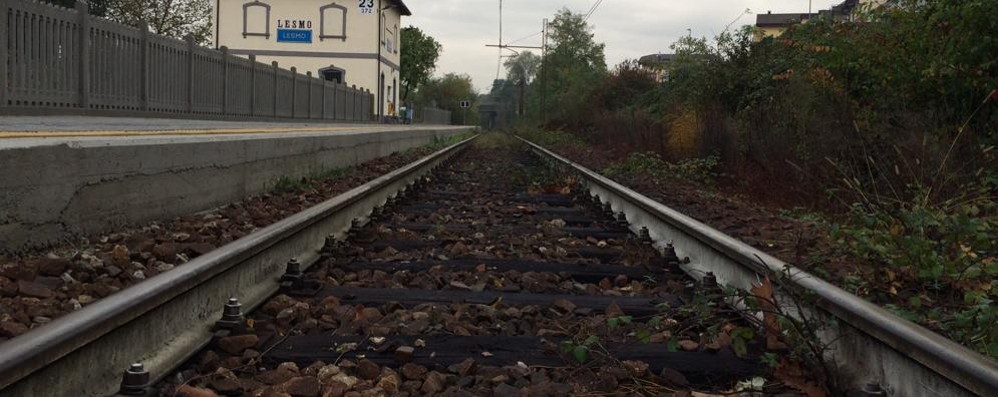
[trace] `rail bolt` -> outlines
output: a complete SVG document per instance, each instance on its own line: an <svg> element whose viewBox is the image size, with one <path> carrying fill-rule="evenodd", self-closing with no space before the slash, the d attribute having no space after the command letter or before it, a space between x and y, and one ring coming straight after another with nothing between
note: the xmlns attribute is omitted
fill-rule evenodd
<svg viewBox="0 0 998 397"><path fill-rule="evenodd" d="M229 299L223 308L222 318L215 322L215 328L219 330L235 330L243 325L244 317L243 313L241 309L242 306L238 299L233 297Z"/></svg>
<svg viewBox="0 0 998 397"><path fill-rule="evenodd" d="M243 313L241 309L241 304L237 298L230 298L224 307L222 320L229 322L240 322L244 319Z"/></svg>
<svg viewBox="0 0 998 397"><path fill-rule="evenodd" d="M286 270L285 274L280 277L280 285L281 289L287 291L301 289L304 284L304 274L301 268L301 265L296 258L292 258L287 264Z"/></svg>
<svg viewBox="0 0 998 397"><path fill-rule="evenodd" d="M142 396L147 394L147 390L150 382L150 374L145 369L143 363L134 363L130 365L129 369L124 372L119 391L119 395L130 396Z"/></svg>
<svg viewBox="0 0 998 397"><path fill-rule="evenodd" d="M360 219L354 219L351 223L351 228L348 233L353 233L355 232L364 226L364 222Z"/></svg>
<svg viewBox="0 0 998 397"><path fill-rule="evenodd" d="M885 396L886 394L879 384L875 383L867 383L861 391L861 396Z"/></svg>
<svg viewBox="0 0 998 397"><path fill-rule="evenodd" d="M649 229L646 227L642 227L640 230L640 237L643 241L644 243L648 243L648 244L652 243L652 238L651 238Z"/></svg>
<svg viewBox="0 0 998 397"><path fill-rule="evenodd" d="M324 244L322 250L325 252L330 252L334 250L336 246L337 242L336 237L332 234L330 234L325 237Z"/></svg>
<svg viewBox="0 0 998 397"><path fill-rule="evenodd" d="M303 273L301 269L301 266L297 258L292 258L287 262L285 276L301 277Z"/></svg>
<svg viewBox="0 0 998 397"><path fill-rule="evenodd" d="M666 246L663 255L666 260L671 263L674 262L678 264L679 260L678 256L673 243L669 242Z"/></svg>
<svg viewBox="0 0 998 397"><path fill-rule="evenodd" d="M627 222L627 217L625 213L622 211L618 212L617 212L615 216L616 220L618 223L626 225L628 221Z"/></svg>
<svg viewBox="0 0 998 397"><path fill-rule="evenodd" d="M705 289L712 289L717 287L718 285L716 277L712 272L707 272L705 276L703 276L702 280L702 284Z"/></svg>

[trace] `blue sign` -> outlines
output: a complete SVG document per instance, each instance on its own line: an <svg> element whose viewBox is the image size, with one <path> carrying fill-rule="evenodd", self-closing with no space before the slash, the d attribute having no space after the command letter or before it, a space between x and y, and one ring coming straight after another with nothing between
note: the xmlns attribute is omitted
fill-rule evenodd
<svg viewBox="0 0 998 397"><path fill-rule="evenodd" d="M303 29L277 29L277 42L302 43L312 43L312 31Z"/></svg>

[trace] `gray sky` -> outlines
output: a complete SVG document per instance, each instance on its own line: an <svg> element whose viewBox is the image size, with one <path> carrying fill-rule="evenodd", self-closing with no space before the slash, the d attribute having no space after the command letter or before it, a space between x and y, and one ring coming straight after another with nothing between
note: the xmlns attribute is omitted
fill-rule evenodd
<svg viewBox="0 0 998 397"><path fill-rule="evenodd" d="M646 54L669 51L669 46L690 29L693 35L712 37L721 31L748 8L752 14L742 16L732 27L755 23L755 13L807 12L808 0L604 0L588 22L595 27L595 39L606 44L607 63L611 68L622 61L639 57ZM498 49L484 46L498 42L499 0L404 0L414 15L403 20L403 26L414 25L437 39L444 47L437 69L436 75L452 72L470 74L478 91L487 91L496 75ZM565 7L577 13L588 11L596 0L503 0L503 36L506 43L541 31L543 18L552 18L557 11ZM813 0L814 11L842 1L828 0ZM539 35L515 44L532 46L541 45Z"/></svg>

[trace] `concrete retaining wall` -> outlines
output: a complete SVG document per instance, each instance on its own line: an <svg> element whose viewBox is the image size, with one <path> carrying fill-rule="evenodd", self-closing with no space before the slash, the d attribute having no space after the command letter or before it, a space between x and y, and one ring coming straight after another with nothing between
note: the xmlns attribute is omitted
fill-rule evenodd
<svg viewBox="0 0 998 397"><path fill-rule="evenodd" d="M238 136L80 139L59 144L39 144L20 147L8 143L0 146L0 251L12 252L47 246L69 237L96 234L125 226L174 217L223 205L261 192L281 176L300 177L317 170L349 166L462 133L468 129L424 127L403 131L362 132L327 134L242 135Z"/></svg>

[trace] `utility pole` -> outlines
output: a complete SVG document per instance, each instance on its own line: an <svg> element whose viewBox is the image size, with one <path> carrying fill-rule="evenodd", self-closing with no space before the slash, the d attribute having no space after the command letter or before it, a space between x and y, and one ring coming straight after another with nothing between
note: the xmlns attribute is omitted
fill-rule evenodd
<svg viewBox="0 0 998 397"><path fill-rule="evenodd" d="M497 60L497 71L495 80L499 79L501 68L503 50L502 52L503 36L503 0L499 0L499 41L498 39L499 46L499 56Z"/></svg>
<svg viewBox="0 0 998 397"><path fill-rule="evenodd" d="M541 107L540 109L542 121L546 123L547 118L546 103L547 90L546 88L547 84L546 53L547 44L548 18L543 19L542 34L542 44L541 49L542 53L541 72Z"/></svg>
<svg viewBox="0 0 998 397"><path fill-rule="evenodd" d="M539 49L542 53L542 68L541 72L542 90L542 99L541 103L542 113L546 113L544 109L546 100L546 74L544 68L546 57L548 19L543 19L542 36L542 46L531 46L509 45L503 43L503 0L499 1L499 39L498 44L492 45L486 43L486 47L495 47L499 48L499 56L497 62L497 71L495 80L499 80L501 74L501 70L503 54L504 49L512 51L516 55L520 54L514 49ZM526 81L522 81L518 83L519 89L519 105L517 111L519 116L525 116L525 95ZM515 40L514 43L520 40Z"/></svg>

